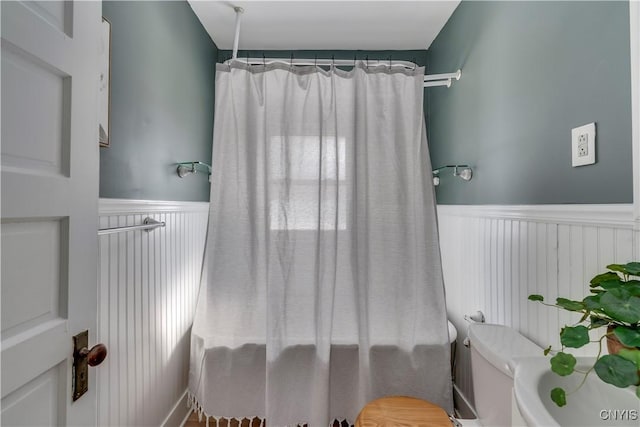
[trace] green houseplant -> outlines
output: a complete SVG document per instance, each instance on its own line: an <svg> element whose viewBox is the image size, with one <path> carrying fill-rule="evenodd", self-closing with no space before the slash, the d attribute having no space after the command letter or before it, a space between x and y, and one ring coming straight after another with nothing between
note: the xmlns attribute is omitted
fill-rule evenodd
<svg viewBox="0 0 640 427"><path fill-rule="evenodd" d="M602 328L603 332L598 341L599 349L594 365L587 370L581 372L584 376L582 383L593 370L601 380L612 385L623 388L640 383L640 262L632 262L623 265L619 264L607 265L608 271L594 277L590 282L590 294L580 301L558 297L555 304L545 304L543 296L535 294L528 296L529 300L572 312L581 313L581 318L575 325L563 327L560 332L561 350L555 351L550 346L544 351L545 355L554 354L550 361L552 371L561 376L565 376L575 372L576 359L566 348L581 348L590 342L589 331ZM559 406L565 406L567 392L561 388L554 388L551 392L551 399ZM606 339L610 354L602 355L602 341ZM640 399L640 386L635 392Z"/></svg>

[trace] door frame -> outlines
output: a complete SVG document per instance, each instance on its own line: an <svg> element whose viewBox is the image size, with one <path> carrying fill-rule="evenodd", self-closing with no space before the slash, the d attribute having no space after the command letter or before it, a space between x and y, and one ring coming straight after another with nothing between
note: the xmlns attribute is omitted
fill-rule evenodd
<svg viewBox="0 0 640 427"><path fill-rule="evenodd" d="M636 233L640 232L640 2L637 0L629 0L630 26L630 47L631 79L632 144L633 162L633 203L634 207L633 211ZM636 234L636 248L635 259L640 259L640 234Z"/></svg>

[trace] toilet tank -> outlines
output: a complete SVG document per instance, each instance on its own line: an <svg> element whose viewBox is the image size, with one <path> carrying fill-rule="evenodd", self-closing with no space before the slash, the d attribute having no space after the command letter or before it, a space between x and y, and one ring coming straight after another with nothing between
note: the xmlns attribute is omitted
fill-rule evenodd
<svg viewBox="0 0 640 427"><path fill-rule="evenodd" d="M487 426L512 426L512 401L513 373L508 364L514 357L538 355L542 355L542 349L537 345L511 328L503 325L481 324L470 324L469 329L469 335L471 351L471 365L476 412L482 425Z"/></svg>

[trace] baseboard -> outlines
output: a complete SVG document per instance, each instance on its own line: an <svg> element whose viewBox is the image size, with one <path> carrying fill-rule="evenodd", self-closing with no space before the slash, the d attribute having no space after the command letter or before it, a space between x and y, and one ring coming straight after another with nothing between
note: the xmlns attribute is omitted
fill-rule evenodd
<svg viewBox="0 0 640 427"><path fill-rule="evenodd" d="M453 384L454 403L456 410L456 416L462 419L477 419L478 417L476 411L467 398L458 387L456 384Z"/></svg>
<svg viewBox="0 0 640 427"><path fill-rule="evenodd" d="M161 425L163 427L179 427L183 425L190 414L191 410L187 405L187 391L186 389L169 413Z"/></svg>

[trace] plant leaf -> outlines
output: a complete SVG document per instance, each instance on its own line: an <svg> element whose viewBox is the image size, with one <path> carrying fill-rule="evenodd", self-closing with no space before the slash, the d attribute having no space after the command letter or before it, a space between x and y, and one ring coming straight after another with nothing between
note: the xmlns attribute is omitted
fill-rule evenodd
<svg viewBox="0 0 640 427"><path fill-rule="evenodd" d="M630 293L624 288L614 288L607 291L608 292L609 292L616 297L624 299L629 297Z"/></svg>
<svg viewBox="0 0 640 427"><path fill-rule="evenodd" d="M575 327L565 327L561 329L560 336L561 341L562 345L567 347L574 348L579 348L585 345L589 342L589 336L587 327L580 325Z"/></svg>
<svg viewBox="0 0 640 427"><path fill-rule="evenodd" d="M571 311L581 311L585 308L584 307L583 303L580 301L575 301L564 298L557 298L556 300L556 304L566 310Z"/></svg>
<svg viewBox="0 0 640 427"><path fill-rule="evenodd" d="M626 271L629 275L638 276L640 276L640 262L629 262L624 266Z"/></svg>
<svg viewBox="0 0 640 427"><path fill-rule="evenodd" d="M596 276L590 281L591 287L593 287L598 286L601 282L610 280L614 280L619 279L619 277L617 273L611 272L605 272L607 273L600 274Z"/></svg>
<svg viewBox="0 0 640 427"><path fill-rule="evenodd" d="M629 280L631 281L624 282L624 289L628 291L631 295L638 296L640 296L640 281L636 280Z"/></svg>
<svg viewBox="0 0 640 427"><path fill-rule="evenodd" d="M636 328L633 328L625 326L617 326L614 330L614 334L620 341L624 345L630 347L640 347L640 330Z"/></svg>
<svg viewBox="0 0 640 427"><path fill-rule="evenodd" d="M533 301L538 301L542 302L544 301L544 297L541 295L535 294L531 294L533 295L529 295L528 300Z"/></svg>
<svg viewBox="0 0 640 427"><path fill-rule="evenodd" d="M585 297L583 300L583 304L586 309L591 310L598 310L602 308L600 301L601 294L596 294L598 295L593 295Z"/></svg>
<svg viewBox="0 0 640 427"><path fill-rule="evenodd" d="M608 291L602 294L600 300L602 306L602 310L608 315L614 319L633 324L640 322L640 297L633 296L627 291L621 288L617 288Z"/></svg>
<svg viewBox="0 0 640 427"><path fill-rule="evenodd" d="M605 382L613 385L622 388L637 384L640 379L638 376L638 369L635 363L618 355L606 355L599 358L595 363L594 368L598 376Z"/></svg>
<svg viewBox="0 0 640 427"><path fill-rule="evenodd" d="M550 346L544 349L543 354L546 356L550 353L552 348L551 345Z"/></svg>
<svg viewBox="0 0 640 427"><path fill-rule="evenodd" d="M603 281L599 283L599 286L606 290L615 289L613 288L618 288L624 285L625 281L624 283L622 280L617 279L615 280L609 280Z"/></svg>
<svg viewBox="0 0 640 427"><path fill-rule="evenodd" d="M558 406L561 407L566 405L566 396L565 391L561 388L557 387L553 389L552 389L550 393L551 400Z"/></svg>
<svg viewBox="0 0 640 427"><path fill-rule="evenodd" d="M622 273L627 274L626 266L622 264L611 264L606 266L607 269L617 272L621 272Z"/></svg>
<svg viewBox="0 0 640 427"><path fill-rule="evenodd" d="M571 374L574 370L576 364L576 360L574 356L570 354L562 352L560 352L550 359L550 362L552 371L561 376L565 376Z"/></svg>
<svg viewBox="0 0 640 427"><path fill-rule="evenodd" d="M634 363L639 370L640 368L640 350L636 349L626 349L622 348L617 354L622 357Z"/></svg>

